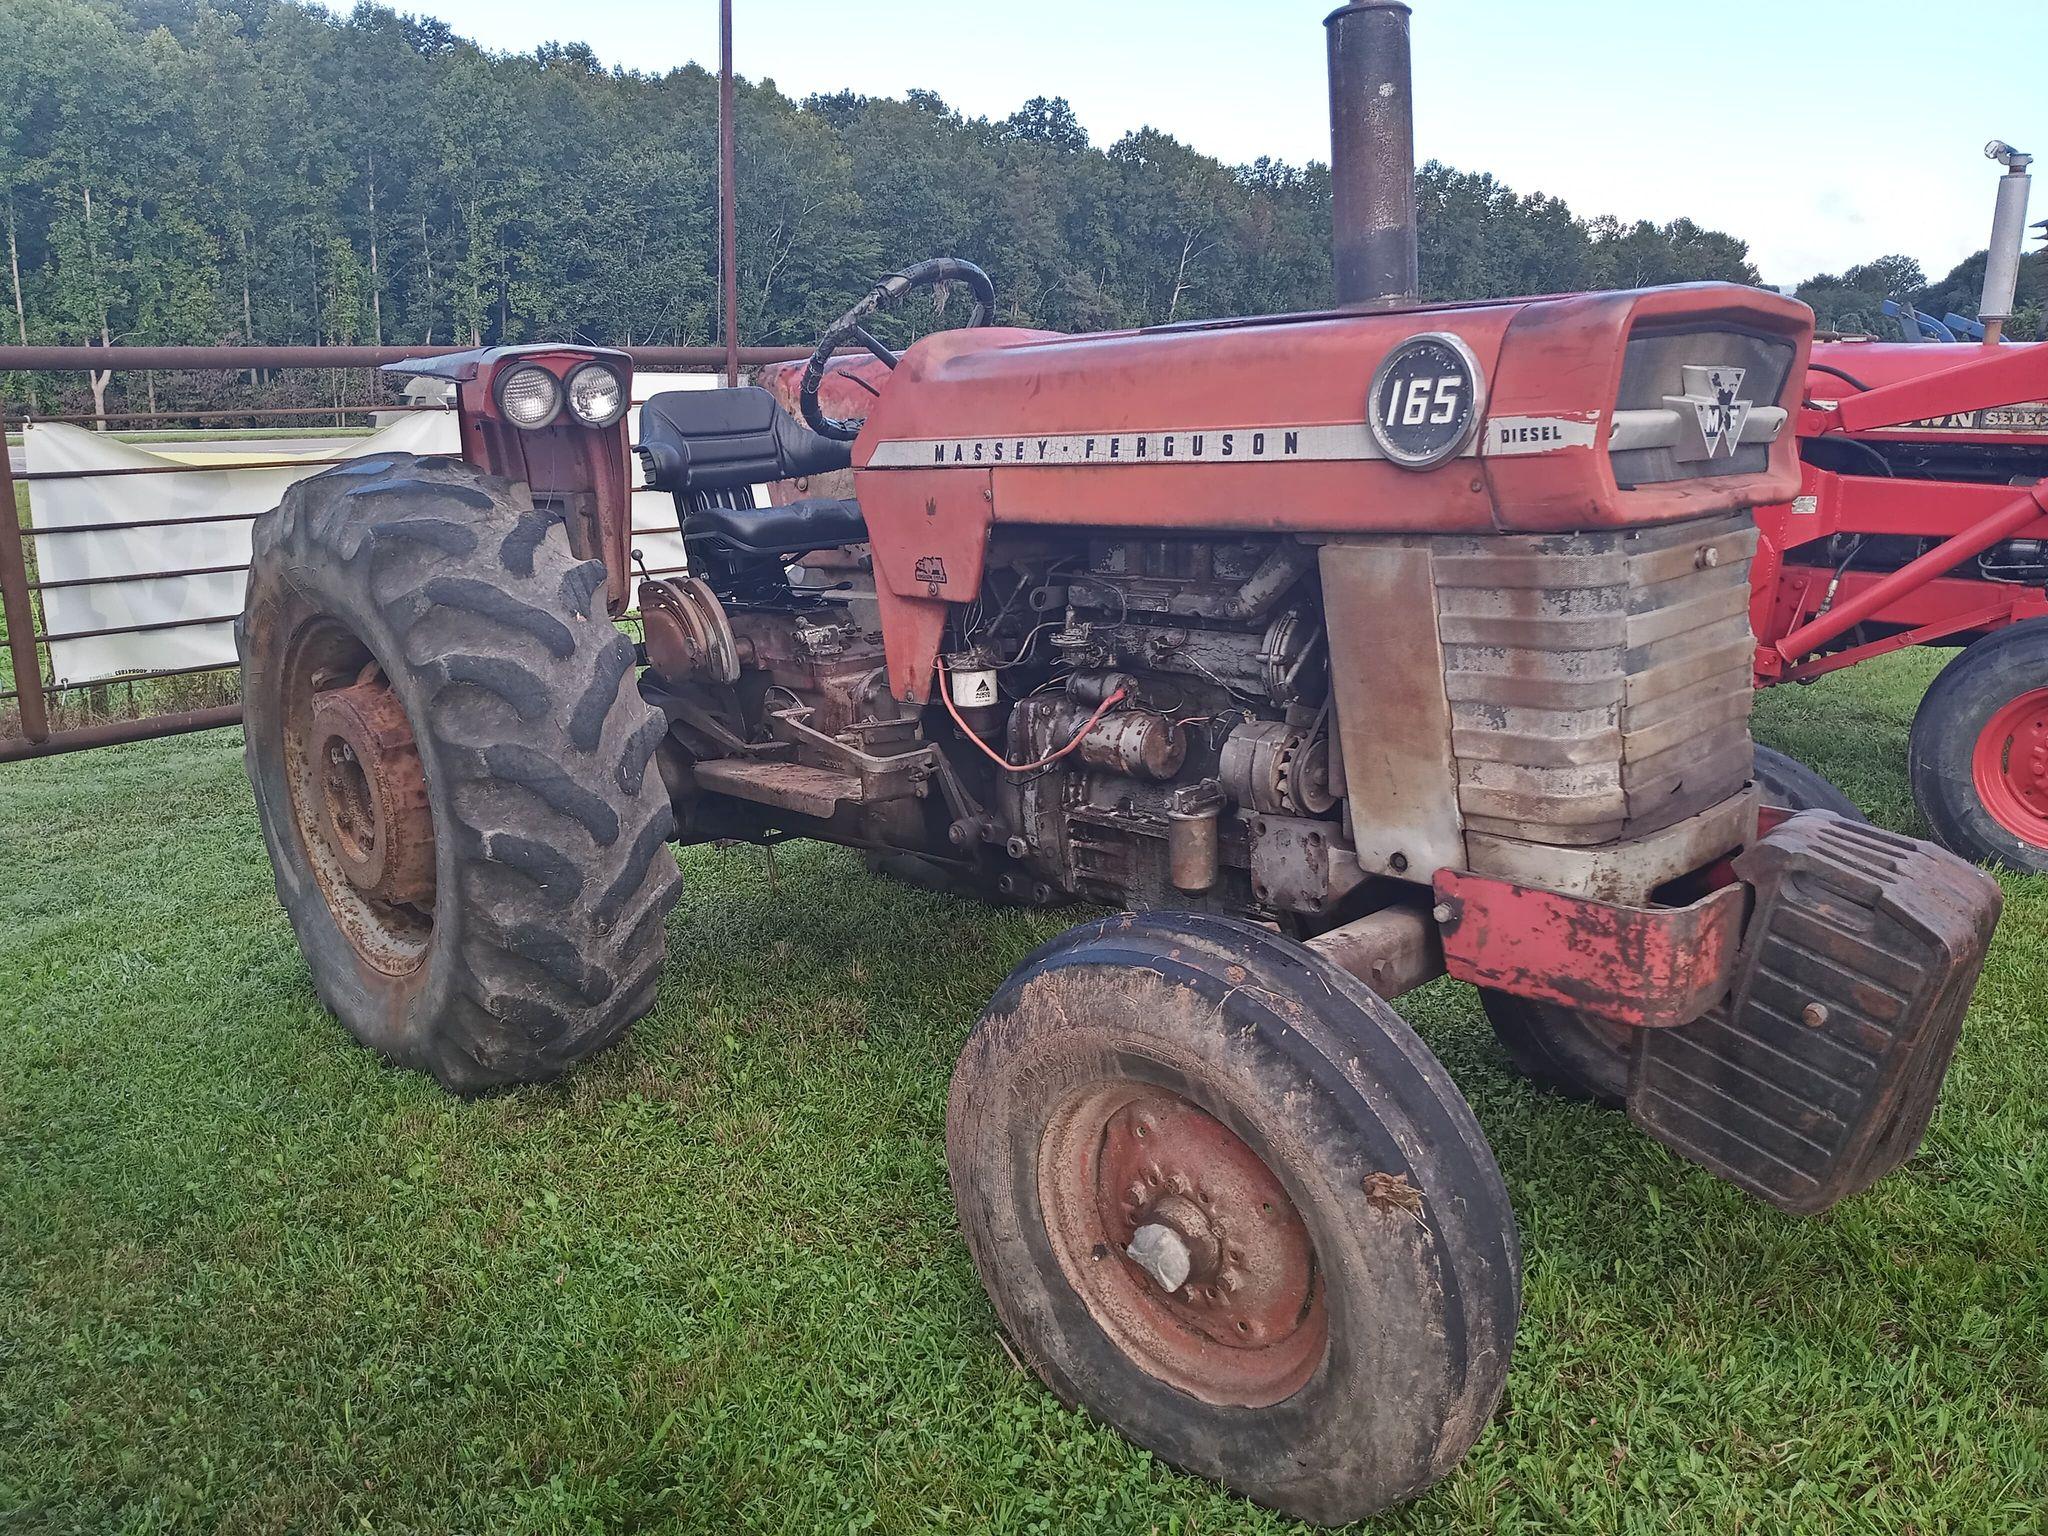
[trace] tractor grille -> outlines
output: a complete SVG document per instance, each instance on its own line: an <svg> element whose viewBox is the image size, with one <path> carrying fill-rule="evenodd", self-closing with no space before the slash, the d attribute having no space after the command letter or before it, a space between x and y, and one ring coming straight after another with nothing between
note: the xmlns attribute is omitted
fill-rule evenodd
<svg viewBox="0 0 2048 1536"><path fill-rule="evenodd" d="M1649 528L1566 534L1433 539L1432 558L1461 814L1468 831L1548 844L1592 845L1645 835L1704 810L1741 790L1752 773L1749 725L1753 653L1747 615L1749 566L1758 537L1750 514L1738 513Z"/></svg>

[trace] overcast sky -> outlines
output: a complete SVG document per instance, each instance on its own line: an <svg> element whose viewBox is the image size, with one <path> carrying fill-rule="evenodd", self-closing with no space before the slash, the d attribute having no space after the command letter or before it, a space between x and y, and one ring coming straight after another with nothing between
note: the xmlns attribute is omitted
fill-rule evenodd
<svg viewBox="0 0 2048 1536"><path fill-rule="evenodd" d="M1988 8L1910 0L1413 0L1418 156L1494 173L1519 191L1560 195L1581 215L1692 219L1746 238L1767 281L1783 284L1890 252L1911 254L1935 277L1986 241L1996 170L1980 150L1993 137L2048 154L2048 0L2023 0ZM736 70L798 96L846 88L877 96L930 88L970 115L1005 116L1034 94L1067 96L1098 146L1148 124L1227 161L1327 158L1327 105L1321 21L1335 0L736 0ZM716 68L715 0L385 0L436 15L488 47L525 52L543 41L587 41L607 63L656 72L691 60ZM2048 218L2048 182L2031 215Z"/></svg>

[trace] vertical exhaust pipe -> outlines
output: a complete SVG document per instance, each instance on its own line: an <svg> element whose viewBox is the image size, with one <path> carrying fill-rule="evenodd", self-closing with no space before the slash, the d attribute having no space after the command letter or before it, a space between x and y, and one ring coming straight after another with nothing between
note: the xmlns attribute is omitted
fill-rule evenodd
<svg viewBox="0 0 2048 1536"><path fill-rule="evenodd" d="M1411 7L1402 0L1353 0L1326 17L1332 134L1333 262L1336 303L1348 307L1395 307L1418 300L1418 270L1409 25Z"/></svg>
<svg viewBox="0 0 2048 1536"><path fill-rule="evenodd" d="M2003 325L2011 316L2025 232L2031 178L2027 171L2033 158L1996 139L1985 145L1985 156L2006 166L2006 173L1999 182L1978 319L1985 325L1985 343L1996 343L2001 340Z"/></svg>

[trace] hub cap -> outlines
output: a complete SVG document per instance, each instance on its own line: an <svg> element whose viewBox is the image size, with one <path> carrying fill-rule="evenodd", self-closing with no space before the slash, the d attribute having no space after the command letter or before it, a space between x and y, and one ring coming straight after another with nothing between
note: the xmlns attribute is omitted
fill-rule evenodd
<svg viewBox="0 0 2048 1536"><path fill-rule="evenodd" d="M1980 735L1973 752L1973 776L1976 792L1988 813L2007 831L2035 847L2048 847L2048 687L2020 694L1992 715Z"/></svg>
<svg viewBox="0 0 2048 1536"><path fill-rule="evenodd" d="M336 927L368 967L394 978L415 973L427 957L433 926L436 850L426 777L404 707L364 643L333 617L301 609L276 620L286 637L278 677L286 777L296 832Z"/></svg>
<svg viewBox="0 0 2048 1536"><path fill-rule="evenodd" d="M363 894L378 901L420 906L431 902L434 888L434 846L426 783L411 729L396 695L381 680L370 680L316 695L312 707L314 769L318 779L316 810L319 827L348 880Z"/></svg>
<svg viewBox="0 0 2048 1536"><path fill-rule="evenodd" d="M1127 1081L1091 1089L1070 1098L1054 1115L1041 1146L1038 1184L1047 1230L1062 1270L1104 1333L1144 1370L1207 1402L1261 1407L1281 1400L1304 1385L1326 1353L1328 1319L1309 1232L1279 1180L1252 1149L1220 1121L1167 1090Z"/></svg>

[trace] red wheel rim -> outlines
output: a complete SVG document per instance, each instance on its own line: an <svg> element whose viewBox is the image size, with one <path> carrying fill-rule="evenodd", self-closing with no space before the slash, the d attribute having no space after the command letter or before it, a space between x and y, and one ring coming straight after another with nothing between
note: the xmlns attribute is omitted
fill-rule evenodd
<svg viewBox="0 0 2048 1536"><path fill-rule="evenodd" d="M2048 847L2048 687L2021 693L1992 715L1978 737L1973 754L1973 779L1978 798L1999 826L2035 847Z"/></svg>
<svg viewBox="0 0 2048 1536"><path fill-rule="evenodd" d="M1327 1311L1312 1240L1295 1205L1273 1172L1247 1144L1216 1119L1175 1094L1147 1084L1120 1082L1081 1090L1056 1109L1040 1146L1039 1191L1048 1234L1061 1269L1103 1332L1141 1369L1206 1402L1232 1406L1264 1407L1290 1396L1310 1379L1328 1349Z"/></svg>

